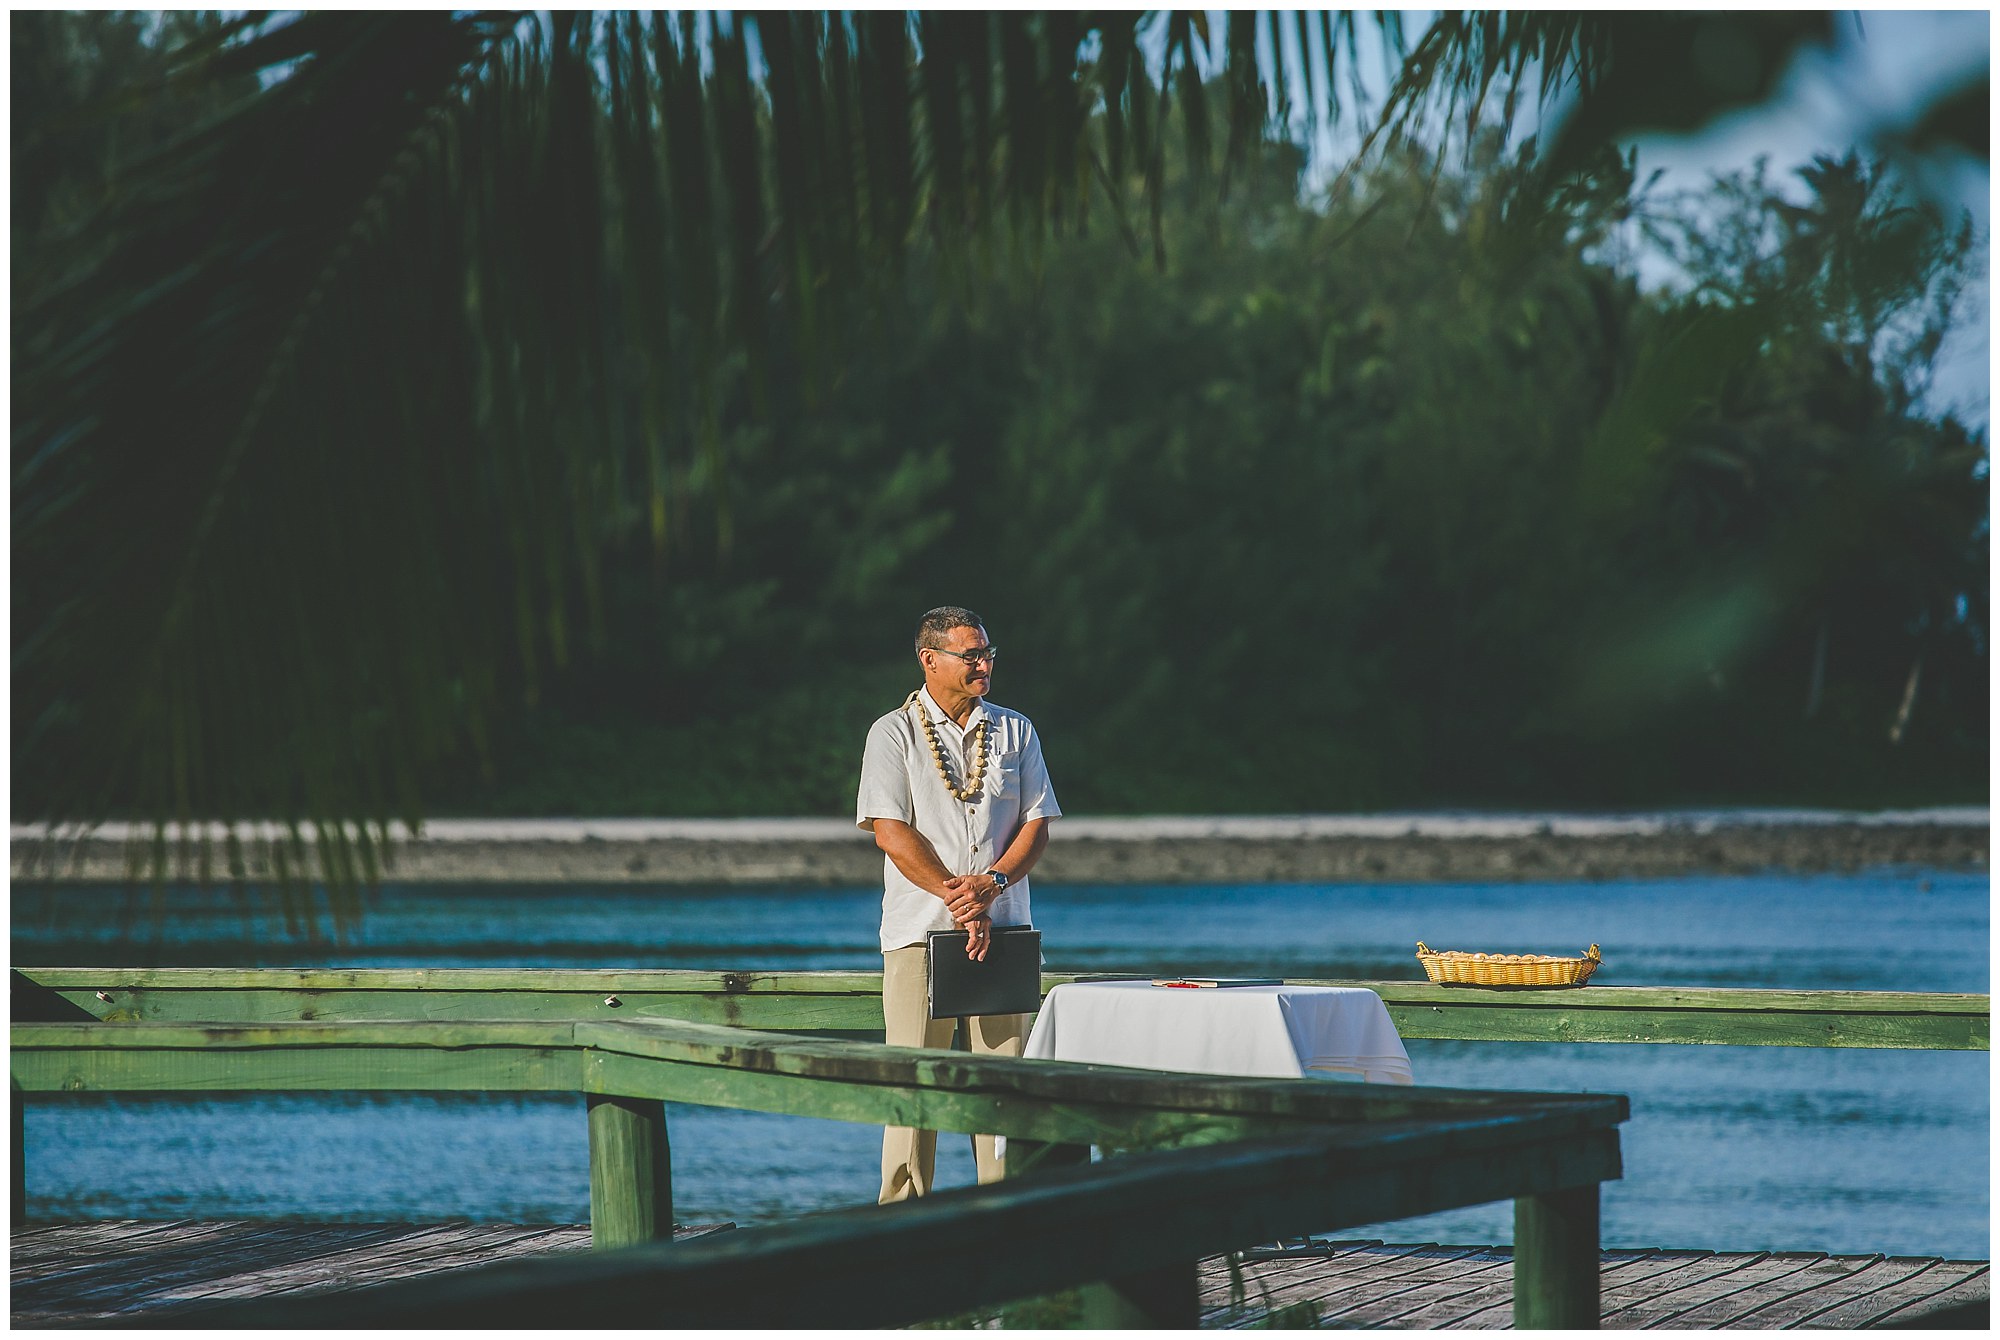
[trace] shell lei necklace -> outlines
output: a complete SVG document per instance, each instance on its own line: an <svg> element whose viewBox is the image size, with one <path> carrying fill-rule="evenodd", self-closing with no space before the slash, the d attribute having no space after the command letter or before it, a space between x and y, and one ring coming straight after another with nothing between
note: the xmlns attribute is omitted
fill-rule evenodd
<svg viewBox="0 0 2000 1340"><path fill-rule="evenodd" d="M905 706L915 705L927 739L933 760L949 794L963 803L971 803L980 792L988 760L991 718L984 718L975 729L977 740L975 762L965 786L961 788L953 780L949 764L938 737L935 726L922 703L919 690L914 690L906 701Z"/></svg>

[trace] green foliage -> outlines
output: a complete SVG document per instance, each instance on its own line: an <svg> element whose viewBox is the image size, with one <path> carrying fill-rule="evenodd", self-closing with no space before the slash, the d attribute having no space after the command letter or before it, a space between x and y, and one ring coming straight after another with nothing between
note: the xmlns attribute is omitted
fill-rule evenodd
<svg viewBox="0 0 2000 1340"><path fill-rule="evenodd" d="M1297 204L1298 151L1268 140L1271 108L1317 123L1356 106L1341 81L1254 54L1285 25L1353 68L1354 17L1133 15L1008 12L982 15L317 13L250 16L14 15L14 783L21 818L276 818L366 878L386 823L431 809L841 812L863 730L904 692L908 627L931 604L970 601L1010 650L999 696L1038 718L1072 809L1314 809L1443 802L1961 794L1984 769L1984 444L1914 409L1965 245L1851 165L1820 165L1803 213L1742 190L1741 235L1689 230L1693 297L1649 299L1593 252L1630 208L1631 181L1593 145L1634 124L1690 125L1759 94L1821 19L1454 15L1425 35L1363 160L1321 212ZM1476 146L1491 89L1510 117L1531 64L1544 102L1577 85L1556 174L1488 154L1451 173L1415 144L1437 105ZM1639 79L1629 54L1663 43L1698 62L1734 50L1734 81ZM1371 20L1392 56L1403 50L1394 16Z"/></svg>
<svg viewBox="0 0 2000 1340"><path fill-rule="evenodd" d="M1321 210L1293 199L1295 162L1272 156L1218 216L1176 184L1163 219L1173 265L1164 276L1123 262L1124 240L1103 228L1047 249L1039 277L933 316L941 268L916 259L906 300L857 337L843 382L811 410L730 441L737 544L726 562L695 550L662 586L635 551L606 569L615 628L604 662L568 677L542 710L514 726L494 785L445 791L455 810L628 813L844 813L863 734L914 682L905 646L918 612L941 602L970 604L1006 650L995 697L1036 717L1064 803L1075 812L1308 811L1456 804L1898 803L1982 796L1985 760L1985 449L1954 422L1927 419L1905 389L1925 352L1895 331L1942 328L1967 241L1937 217L1890 206L1879 180L1854 163L1808 169L1826 204L1801 211L1754 178L1646 212L1656 234L1680 238L1688 294L1648 294L1597 255L1635 204L1627 166L1608 156L1546 203L1534 165L1491 154L1435 180L1419 159L1355 177ZM1866 238L1827 217L1860 196L1895 227L1903 264L1870 266ZM1730 237L1794 238L1783 274ZM1922 658L1919 704L1891 742L1912 661ZM1865 306L1844 275L1877 274Z"/></svg>

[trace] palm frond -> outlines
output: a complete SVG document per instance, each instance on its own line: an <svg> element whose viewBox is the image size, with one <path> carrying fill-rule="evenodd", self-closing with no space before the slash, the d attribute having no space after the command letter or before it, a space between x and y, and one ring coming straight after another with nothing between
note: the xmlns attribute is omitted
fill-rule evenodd
<svg viewBox="0 0 2000 1340"><path fill-rule="evenodd" d="M730 548L729 443L748 412L779 421L838 372L844 338L892 288L911 239L926 234L969 275L1009 254L1031 266L1049 232L1080 226L1095 189L1131 244L1133 190L1148 211L1154 261L1165 264L1164 198L1174 115L1195 189L1214 190L1213 97L1228 111L1219 189L1240 178L1261 140L1360 106L1336 72L1358 58L1355 18L1230 14L1218 45L1201 13L578 14L320 13L211 22L91 104L94 117L143 119L145 133L57 219L51 193L84 121L74 104L16 129L17 198L35 213L16 241L14 480L16 797L26 819L88 823L116 814L282 826L266 857L285 877L374 878L394 819L420 824L426 771L488 750L492 716L536 697L546 674L604 635L596 566L607 539L643 528L665 568L704 535ZM1478 110L1493 82L1540 65L1542 99L1575 83L1574 137L1662 116L1659 85L1617 63L1621 54L1709 19L1447 13L1417 43L1367 144L1415 136L1436 104ZM1813 15L1742 19L1763 71L1824 25ZM1391 53L1404 49L1396 15L1369 19Z"/></svg>

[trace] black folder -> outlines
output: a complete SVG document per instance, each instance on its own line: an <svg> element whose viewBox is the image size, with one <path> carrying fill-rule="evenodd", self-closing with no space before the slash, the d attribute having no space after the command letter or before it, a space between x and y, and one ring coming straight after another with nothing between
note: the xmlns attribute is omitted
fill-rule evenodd
<svg viewBox="0 0 2000 1340"><path fill-rule="evenodd" d="M968 933L964 931L932 931L928 937L928 986L929 1014L932 1019L1034 1012L1041 1005L1041 932L1028 927L994 928L986 959L976 962L967 956Z"/></svg>

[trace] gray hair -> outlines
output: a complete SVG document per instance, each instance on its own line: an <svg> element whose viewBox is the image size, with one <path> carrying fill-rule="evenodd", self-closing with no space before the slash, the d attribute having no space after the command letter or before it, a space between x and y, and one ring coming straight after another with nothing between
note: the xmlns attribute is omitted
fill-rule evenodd
<svg viewBox="0 0 2000 1340"><path fill-rule="evenodd" d="M984 629L983 620L974 612L963 607L943 606L932 609L922 616L916 631L915 646L918 652L928 648L942 648L945 644L950 630L960 626Z"/></svg>

